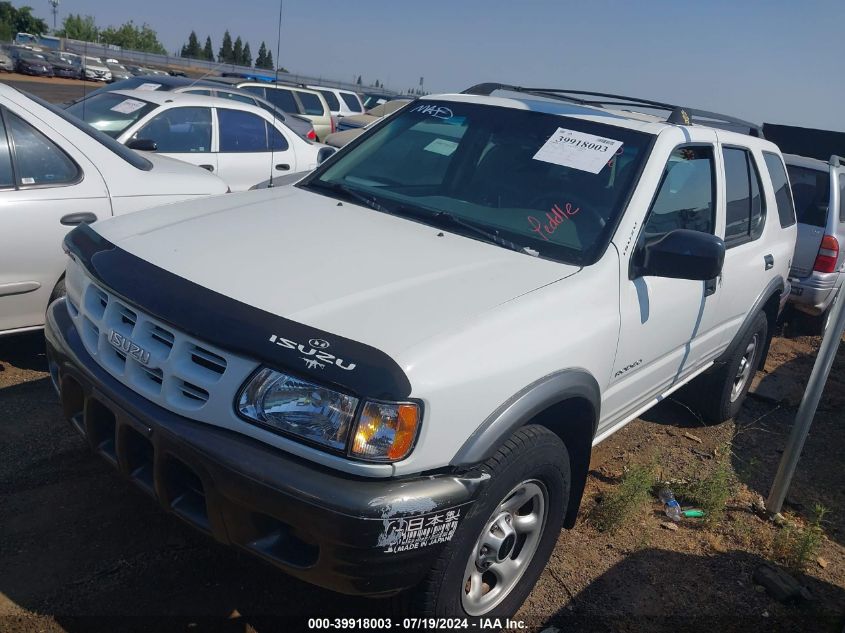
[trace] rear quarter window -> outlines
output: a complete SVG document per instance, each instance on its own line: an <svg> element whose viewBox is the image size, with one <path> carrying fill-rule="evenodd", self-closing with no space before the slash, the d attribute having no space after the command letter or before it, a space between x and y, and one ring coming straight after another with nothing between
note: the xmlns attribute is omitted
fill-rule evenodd
<svg viewBox="0 0 845 633"><path fill-rule="evenodd" d="M353 112L359 113L364 112L360 102L356 96L350 93L340 92L341 97L349 109Z"/></svg>
<svg viewBox="0 0 845 633"><path fill-rule="evenodd" d="M772 181L781 228L785 228L793 225L796 221L795 209L792 194L783 161L779 155L768 152L763 152L765 162Z"/></svg>
<svg viewBox="0 0 845 633"><path fill-rule="evenodd" d="M325 89L320 91L327 103L331 111L336 111L340 110L340 105L339 101L334 93Z"/></svg>

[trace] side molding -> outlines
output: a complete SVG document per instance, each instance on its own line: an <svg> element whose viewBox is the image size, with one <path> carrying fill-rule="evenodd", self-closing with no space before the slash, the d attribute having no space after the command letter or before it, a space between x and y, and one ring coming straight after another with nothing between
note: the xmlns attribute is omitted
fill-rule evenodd
<svg viewBox="0 0 845 633"><path fill-rule="evenodd" d="M593 376L584 369L572 368L553 373L541 378L520 390L489 415L473 434L465 442L452 459L451 464L458 467L468 467L482 462L493 454L498 446L520 427L544 410L553 405L574 397L584 398L591 404L594 412L592 435L594 435L599 417L601 400L599 385Z"/></svg>

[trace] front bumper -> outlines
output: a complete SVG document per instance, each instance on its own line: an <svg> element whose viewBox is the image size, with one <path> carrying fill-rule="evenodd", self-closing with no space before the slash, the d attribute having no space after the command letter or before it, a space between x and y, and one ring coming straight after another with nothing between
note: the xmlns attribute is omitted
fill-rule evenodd
<svg viewBox="0 0 845 633"><path fill-rule="evenodd" d="M49 307L45 331L51 376L60 392L64 414L95 451L165 508L222 543L243 549L306 581L343 593L384 596L415 586L423 579L440 549L449 541L484 483L484 477L442 475L385 480L357 478L313 465L240 434L178 416L147 400L114 379L87 352L61 298Z"/></svg>

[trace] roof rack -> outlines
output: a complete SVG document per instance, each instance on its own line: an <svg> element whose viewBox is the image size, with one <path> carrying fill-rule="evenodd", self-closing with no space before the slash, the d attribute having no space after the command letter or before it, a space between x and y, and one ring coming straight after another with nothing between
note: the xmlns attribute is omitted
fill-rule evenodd
<svg viewBox="0 0 845 633"><path fill-rule="evenodd" d="M532 88L496 83L481 83L464 90L463 94L490 96L495 90L503 90L562 100L582 105L603 107L608 106L659 110L671 112L666 119L669 124L690 125L697 119L702 123L714 127L721 127L731 130L738 128L749 135L764 138L762 126L734 117L704 110L683 107L671 104L628 96L589 91L548 88Z"/></svg>
<svg viewBox="0 0 845 633"><path fill-rule="evenodd" d="M832 154L829 160L829 164L834 167L845 166L845 159L838 155Z"/></svg>

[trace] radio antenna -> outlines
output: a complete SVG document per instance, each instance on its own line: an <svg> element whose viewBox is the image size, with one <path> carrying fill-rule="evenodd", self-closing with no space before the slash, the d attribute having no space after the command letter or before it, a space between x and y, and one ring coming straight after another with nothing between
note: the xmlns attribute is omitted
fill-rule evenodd
<svg viewBox="0 0 845 633"><path fill-rule="evenodd" d="M277 54L274 63L274 84L278 85L278 69L280 61L280 49L282 22L283 0L279 0L279 13L277 39ZM270 150L270 175L268 188L273 188L274 156L274 135L268 135L268 142ZM279 133L276 129L276 104L272 104L274 105L272 113L273 117L273 131Z"/></svg>

